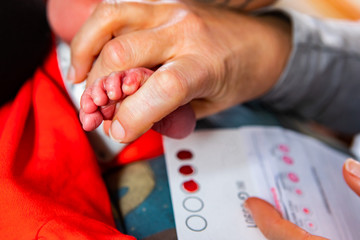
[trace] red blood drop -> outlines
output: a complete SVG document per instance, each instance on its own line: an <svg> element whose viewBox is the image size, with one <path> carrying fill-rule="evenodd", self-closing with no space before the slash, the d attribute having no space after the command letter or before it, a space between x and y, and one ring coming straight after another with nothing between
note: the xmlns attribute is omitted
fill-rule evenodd
<svg viewBox="0 0 360 240"><path fill-rule="evenodd" d="M178 159L183 160L187 160L192 159L193 155L190 151L186 150L182 150L178 152L177 155Z"/></svg>
<svg viewBox="0 0 360 240"><path fill-rule="evenodd" d="M190 180L183 183L183 188L187 191L191 193L196 192L199 188L198 184L193 180Z"/></svg>
<svg viewBox="0 0 360 240"><path fill-rule="evenodd" d="M184 175L192 175L190 174L194 173L194 168L192 166L188 165L183 165L185 166L180 167L179 172Z"/></svg>

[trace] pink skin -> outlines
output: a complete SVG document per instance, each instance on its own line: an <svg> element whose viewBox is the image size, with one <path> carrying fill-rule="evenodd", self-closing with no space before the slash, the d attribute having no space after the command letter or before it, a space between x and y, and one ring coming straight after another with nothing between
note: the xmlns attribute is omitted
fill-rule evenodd
<svg viewBox="0 0 360 240"><path fill-rule="evenodd" d="M121 104L121 101L126 97L135 93L138 89L151 75L154 72L145 68L137 68L119 72L114 72L107 77L103 77L95 81L93 85L89 86L84 92L81 98L81 106L79 114L80 120L85 131L91 131L95 129L105 120L113 119L117 104ZM154 124L153 129L165 135L175 138L183 138L192 132L195 127L195 115L189 104L180 107L165 118L159 122Z"/></svg>
<svg viewBox="0 0 360 240"><path fill-rule="evenodd" d="M185 105L181 106L173 112L168 115L160 121L154 124L152 129L160 133L169 137L174 138L180 139L185 137L189 135L190 133L194 131L196 124L196 120L195 113L189 103Z"/></svg>
<svg viewBox="0 0 360 240"><path fill-rule="evenodd" d="M116 104L121 102L125 97L131 95L136 92L140 85L146 81L151 75L154 72L145 68L137 68L119 72L114 72L108 76L98 79L90 86L86 88L81 98L81 107L79 115L83 126L83 129L87 131L91 131L97 128L103 120L109 120L113 118L116 106Z"/></svg>
<svg viewBox="0 0 360 240"><path fill-rule="evenodd" d="M65 41L70 43L72 39L85 21L89 18L94 9L101 0L47 0L47 14L50 25L54 33ZM80 119L84 126L85 130L95 129L105 119L112 119L116 107L116 103L121 102L121 96L119 100L114 100L110 97L104 97L102 88L100 83L106 81L111 75L107 78L102 78L102 80L98 82L95 93L97 92L99 99L95 101L100 104L106 98L108 102L104 105L96 105L91 96L93 86L88 87L83 95L84 107L80 111ZM154 124L153 129L165 135L175 138L183 138L192 132L195 127L195 115L189 104L180 107L159 122ZM116 86L117 83L110 88L115 91L121 92L121 94L130 95L126 89L122 89L123 92L120 91L120 83ZM127 83L123 83L123 87L127 86Z"/></svg>

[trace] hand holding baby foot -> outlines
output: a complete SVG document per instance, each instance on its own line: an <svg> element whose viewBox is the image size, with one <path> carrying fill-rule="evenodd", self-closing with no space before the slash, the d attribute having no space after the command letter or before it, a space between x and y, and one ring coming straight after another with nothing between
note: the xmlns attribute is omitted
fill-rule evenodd
<svg viewBox="0 0 360 240"><path fill-rule="evenodd" d="M140 89L122 101L117 109L110 128L112 135L117 141L126 142L132 141L151 128L160 121L160 129L172 129L167 122L175 126L174 121L179 121L170 116L178 108L190 104L198 119L263 95L273 87L285 66L291 48L290 27L287 21L273 16L255 17L244 15L225 9L186 4L175 1L117 1L112 4L104 1L97 6L92 15L74 38L71 45L72 54L71 58L72 66L69 77L74 82L81 82L86 78L88 83L92 84L94 80L111 72L139 67L159 67Z"/></svg>
<svg viewBox="0 0 360 240"><path fill-rule="evenodd" d="M137 68L119 72L113 72L108 76L99 78L92 84L86 88L81 98L80 110L79 114L84 130L91 131L97 128L103 120L109 120L113 118L114 113L117 103L119 103L127 96L134 94L143 83L149 78L153 71L145 68Z"/></svg>
<svg viewBox="0 0 360 240"><path fill-rule="evenodd" d="M98 79L85 90L81 99L81 106L79 114L84 130L91 131L97 128L101 124L103 120L109 120L113 118L116 107L116 105L128 96L134 94L145 82L151 75L154 72L145 68L137 68L124 71L111 73L108 77L103 77ZM195 127L195 115L189 104L180 107L176 110L160 121L154 124L153 129L165 135L175 138L181 138L187 136Z"/></svg>

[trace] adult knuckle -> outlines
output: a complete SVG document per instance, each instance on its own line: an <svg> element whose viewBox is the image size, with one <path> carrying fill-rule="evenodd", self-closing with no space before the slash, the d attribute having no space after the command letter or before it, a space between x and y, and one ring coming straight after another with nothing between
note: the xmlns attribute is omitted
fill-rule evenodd
<svg viewBox="0 0 360 240"><path fill-rule="evenodd" d="M109 3L106 1L104 1L99 4L98 5L95 10L94 13L95 16L101 19L108 19L113 17L117 15L116 13L115 15L115 8L118 7L114 4Z"/></svg>
<svg viewBox="0 0 360 240"><path fill-rule="evenodd" d="M191 11L187 11L185 15L184 16L183 21L187 28L191 30L193 32L198 32L203 31L206 29L206 25L202 17L195 13Z"/></svg>
<svg viewBox="0 0 360 240"><path fill-rule="evenodd" d="M159 88L161 97L165 100L173 100L177 102L182 102L185 98L187 96L188 90L189 89L187 84L185 80L184 80L179 72L172 70L165 70L161 72L161 73L158 77L157 81L158 81Z"/></svg>
<svg viewBox="0 0 360 240"><path fill-rule="evenodd" d="M104 66L104 67L111 68L115 66L123 66L126 62L127 56L126 52L126 48L122 42L118 41L112 40L105 45L101 53Z"/></svg>

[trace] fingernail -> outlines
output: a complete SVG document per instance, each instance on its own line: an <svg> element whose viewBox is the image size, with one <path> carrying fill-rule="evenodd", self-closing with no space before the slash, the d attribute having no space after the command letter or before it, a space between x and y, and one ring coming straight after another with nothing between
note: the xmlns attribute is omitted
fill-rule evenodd
<svg viewBox="0 0 360 240"><path fill-rule="evenodd" d="M111 90L107 92L107 94L109 98L109 99L114 100L115 98L115 92Z"/></svg>
<svg viewBox="0 0 360 240"><path fill-rule="evenodd" d="M111 125L110 128L109 134L110 136L114 141L121 142L125 136L125 132L124 129L118 120L114 120Z"/></svg>
<svg viewBox="0 0 360 240"><path fill-rule="evenodd" d="M345 169L355 177L360 178L360 163L352 159L347 159L345 163Z"/></svg>
<svg viewBox="0 0 360 240"><path fill-rule="evenodd" d="M67 76L67 80L71 82L74 82L75 80L75 69L72 65L69 69Z"/></svg>

